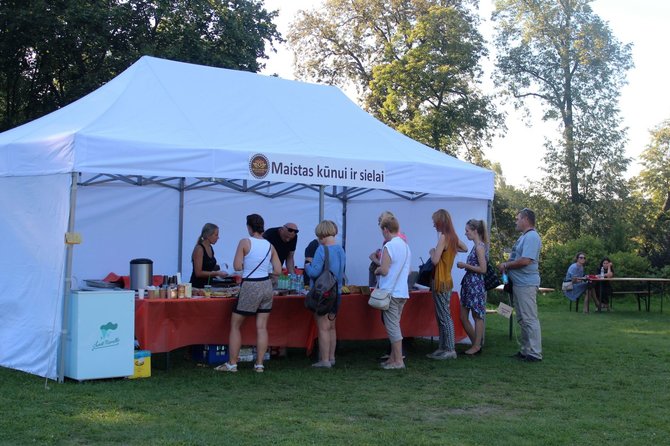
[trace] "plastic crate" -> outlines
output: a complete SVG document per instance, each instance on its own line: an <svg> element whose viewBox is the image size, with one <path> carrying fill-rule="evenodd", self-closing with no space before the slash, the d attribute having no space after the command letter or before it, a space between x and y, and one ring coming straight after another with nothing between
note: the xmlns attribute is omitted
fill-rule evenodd
<svg viewBox="0 0 670 446"><path fill-rule="evenodd" d="M238 358L238 362L254 362L257 356L256 347L241 347ZM270 351L266 351L264 355L264 361L270 360Z"/></svg>
<svg viewBox="0 0 670 446"><path fill-rule="evenodd" d="M229 360L229 351L227 345L220 345L206 344L204 345L198 345L192 346L192 356L195 361L212 365L221 364Z"/></svg>

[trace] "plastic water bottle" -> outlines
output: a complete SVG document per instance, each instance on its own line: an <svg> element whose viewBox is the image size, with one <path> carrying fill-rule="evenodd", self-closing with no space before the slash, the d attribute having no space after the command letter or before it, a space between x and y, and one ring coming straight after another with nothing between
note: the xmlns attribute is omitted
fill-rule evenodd
<svg viewBox="0 0 670 446"><path fill-rule="evenodd" d="M604 267L601 267L600 273L600 277L603 278L605 275Z"/></svg>
<svg viewBox="0 0 670 446"><path fill-rule="evenodd" d="M297 281L296 274L290 274L290 284L289 289L292 291L297 291L297 287L296 285Z"/></svg>
<svg viewBox="0 0 670 446"><path fill-rule="evenodd" d="M503 271L502 274L502 283L506 285L507 284L509 283L508 275L507 275L506 271Z"/></svg>

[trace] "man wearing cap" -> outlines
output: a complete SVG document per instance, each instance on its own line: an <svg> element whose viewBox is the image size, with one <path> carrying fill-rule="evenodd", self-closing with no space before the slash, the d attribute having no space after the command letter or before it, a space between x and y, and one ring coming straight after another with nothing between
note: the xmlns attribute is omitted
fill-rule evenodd
<svg viewBox="0 0 670 446"><path fill-rule="evenodd" d="M287 223L280 227L269 228L264 232L263 237L273 245L278 255L280 262L282 265L286 264L286 267L289 274L294 273L294 256L297 244L298 234L299 231L295 223Z"/></svg>

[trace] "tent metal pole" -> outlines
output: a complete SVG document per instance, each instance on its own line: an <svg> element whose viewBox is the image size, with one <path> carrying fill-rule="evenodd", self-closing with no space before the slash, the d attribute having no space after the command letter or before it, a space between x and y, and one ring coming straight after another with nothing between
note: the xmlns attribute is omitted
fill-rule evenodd
<svg viewBox="0 0 670 446"><path fill-rule="evenodd" d="M342 245L346 252L347 229L347 206L348 202L346 199L342 201Z"/></svg>
<svg viewBox="0 0 670 446"><path fill-rule="evenodd" d="M178 240L178 254L177 258L178 260L177 271L181 274L182 261L183 241L184 219L184 204L185 178L181 178L179 185L179 217ZM184 279L182 274L182 276L182 282Z"/></svg>
<svg viewBox="0 0 670 446"><path fill-rule="evenodd" d="M493 213L493 200L488 200L487 207L487 225L489 233L489 237L490 237L492 229Z"/></svg>
<svg viewBox="0 0 670 446"><path fill-rule="evenodd" d="M324 216L325 212L324 212L325 190L325 186L320 184L319 189L319 223L324 220Z"/></svg>
<svg viewBox="0 0 670 446"><path fill-rule="evenodd" d="M72 285L72 265L74 246L68 243L66 246L66 256L65 269L64 286L62 324L59 342L58 377L58 382L64 382L65 349L69 327L69 304ZM68 223L68 233L74 232L78 173L73 171L71 174L70 205Z"/></svg>

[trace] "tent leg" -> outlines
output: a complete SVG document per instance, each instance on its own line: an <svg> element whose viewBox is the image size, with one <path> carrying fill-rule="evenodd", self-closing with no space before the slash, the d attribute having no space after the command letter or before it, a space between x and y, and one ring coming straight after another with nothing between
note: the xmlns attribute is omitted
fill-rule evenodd
<svg viewBox="0 0 670 446"><path fill-rule="evenodd" d="M178 261L177 270L181 275L182 271L181 269L182 267L183 235L184 215L184 198L185 178L181 178L179 184L179 191L180 195L179 200L179 208L178 249L178 253L177 257ZM182 275L182 280L186 281Z"/></svg>
<svg viewBox="0 0 670 446"><path fill-rule="evenodd" d="M58 367L58 382L64 382L65 348L69 324L69 304L72 282L72 269L73 251L74 249L72 244L66 244L66 255L64 285L62 324L59 342ZM71 176L70 203L68 226L68 232L74 232L78 173L72 171Z"/></svg>
<svg viewBox="0 0 670 446"><path fill-rule="evenodd" d="M347 205L348 203L346 199L342 201L342 245L346 252L347 227Z"/></svg>
<svg viewBox="0 0 670 446"><path fill-rule="evenodd" d="M319 189L319 224L324 218L325 190L325 186L320 184Z"/></svg>

